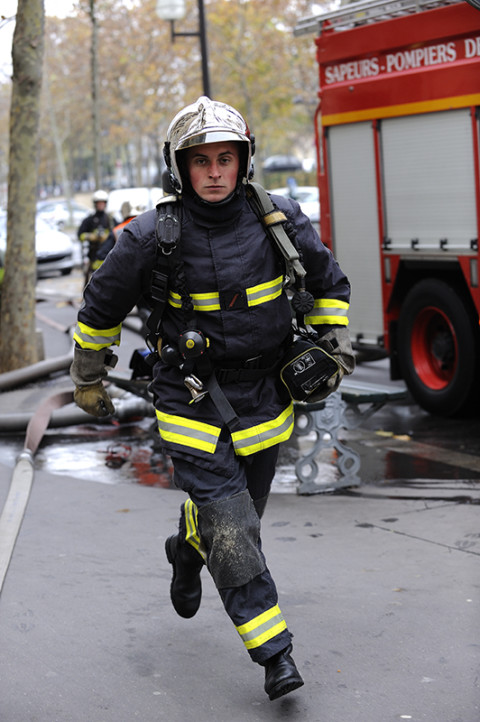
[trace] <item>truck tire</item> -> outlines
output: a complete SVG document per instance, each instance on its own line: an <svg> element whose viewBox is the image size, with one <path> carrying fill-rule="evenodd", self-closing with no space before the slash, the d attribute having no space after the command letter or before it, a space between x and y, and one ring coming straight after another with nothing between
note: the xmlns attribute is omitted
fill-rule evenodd
<svg viewBox="0 0 480 722"><path fill-rule="evenodd" d="M466 304L451 285L436 279L421 280L410 290L402 307L398 325L398 356L403 379L416 402L423 408L433 414L444 416L453 416L468 412L478 398L478 320L474 319Z"/></svg>

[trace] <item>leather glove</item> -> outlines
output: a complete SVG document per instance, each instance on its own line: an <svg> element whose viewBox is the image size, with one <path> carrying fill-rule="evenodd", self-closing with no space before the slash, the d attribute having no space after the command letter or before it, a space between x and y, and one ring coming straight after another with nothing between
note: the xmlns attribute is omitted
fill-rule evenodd
<svg viewBox="0 0 480 722"><path fill-rule="evenodd" d="M313 394L308 399L309 402L317 402L322 400L338 389L342 380L345 375L350 375L355 370L355 356L351 344L348 329L344 326L335 328L323 335L317 344L322 347L334 358L338 365L338 373L334 374L326 383L325 387Z"/></svg>
<svg viewBox="0 0 480 722"><path fill-rule="evenodd" d="M74 399L78 406L88 413L97 417L103 417L114 413L115 409L101 381L107 376L107 366L111 368L116 365L117 357L111 354L110 349L93 350L74 347L74 359L70 369L70 375L76 387L74 394Z"/></svg>
<svg viewBox="0 0 480 722"><path fill-rule="evenodd" d="M102 243L107 239L110 232L108 229L98 228L91 232L86 232L81 235L80 240L92 242L97 243Z"/></svg>
<svg viewBox="0 0 480 722"><path fill-rule="evenodd" d="M74 401L79 407L88 413L96 417L102 417L114 414L115 410L114 406L102 382L90 386L76 387L74 393Z"/></svg>
<svg viewBox="0 0 480 722"><path fill-rule="evenodd" d="M109 236L110 233L109 229L105 229L101 231L99 229L97 237L98 242L102 243L106 241Z"/></svg>

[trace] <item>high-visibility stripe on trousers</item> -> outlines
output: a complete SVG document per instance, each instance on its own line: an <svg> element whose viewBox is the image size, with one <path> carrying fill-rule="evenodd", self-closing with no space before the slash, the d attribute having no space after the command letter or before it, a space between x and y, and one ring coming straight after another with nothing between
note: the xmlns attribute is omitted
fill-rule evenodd
<svg viewBox="0 0 480 722"><path fill-rule="evenodd" d="M185 541L191 545L198 552L205 562L207 558L206 552L200 538L198 527L198 507L189 499L185 502L183 511L186 529L185 534Z"/></svg>
<svg viewBox="0 0 480 722"><path fill-rule="evenodd" d="M276 586L267 568L266 570L242 586L238 587L218 590L225 608L253 661L262 663L278 652L286 648L290 642L291 636L282 613L279 607ZM198 508L189 498L183 506L180 529L184 529L185 541L193 546L205 560L207 556L202 541L198 525Z"/></svg>
<svg viewBox="0 0 480 722"><path fill-rule="evenodd" d="M237 630L247 649L252 649L260 646L271 639L279 633L287 628L286 623L278 605L276 605L257 616L249 622L236 627Z"/></svg>
<svg viewBox="0 0 480 722"><path fill-rule="evenodd" d="M160 435L164 441L184 448L188 451L192 448L211 454L215 454L222 427L176 415L167 413L156 409L157 422ZM251 427L231 433L236 455L241 456L247 456L277 445L290 437L294 427L294 412L293 403L290 403L277 417Z"/></svg>

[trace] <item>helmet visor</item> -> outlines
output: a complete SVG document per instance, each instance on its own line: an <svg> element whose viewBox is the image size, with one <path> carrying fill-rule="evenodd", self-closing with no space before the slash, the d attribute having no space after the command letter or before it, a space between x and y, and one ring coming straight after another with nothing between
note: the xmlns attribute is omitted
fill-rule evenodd
<svg viewBox="0 0 480 722"><path fill-rule="evenodd" d="M209 131L205 132L202 132L192 136L187 137L180 141L176 150L180 150L208 143L214 143L228 141L241 141L246 142L247 140L244 133L230 131Z"/></svg>

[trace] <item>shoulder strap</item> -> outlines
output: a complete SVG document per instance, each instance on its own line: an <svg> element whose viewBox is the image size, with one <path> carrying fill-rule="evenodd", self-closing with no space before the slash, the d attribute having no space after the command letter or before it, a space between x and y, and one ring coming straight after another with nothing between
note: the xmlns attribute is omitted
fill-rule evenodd
<svg viewBox="0 0 480 722"><path fill-rule="evenodd" d="M247 186L247 196L251 202L254 209L262 223L279 250L285 261L287 269L287 273L291 281L303 279L306 274L305 270L301 264L299 254L295 247L288 236L282 224L288 220L284 213L274 206L269 195L261 185L255 182L249 182Z"/></svg>
<svg viewBox="0 0 480 722"><path fill-rule="evenodd" d="M289 237L283 225L288 220L284 213L275 207L268 193L259 183L249 182L247 186L247 195L256 213L283 257L286 265L286 272L289 278L289 283L295 285L295 291L291 299L292 308L296 315L297 327L305 328L304 316L314 308L314 298L305 288L305 280L306 272L301 263L299 253Z"/></svg>
<svg viewBox="0 0 480 722"><path fill-rule="evenodd" d="M181 233L180 208L180 198L173 195L162 197L156 207L157 213L155 232L156 238L156 253L155 266L152 271L151 286L150 290L152 298L155 304L146 324L150 332L149 337L152 347L155 347L165 306L168 300L169 278L178 262L177 251Z"/></svg>

